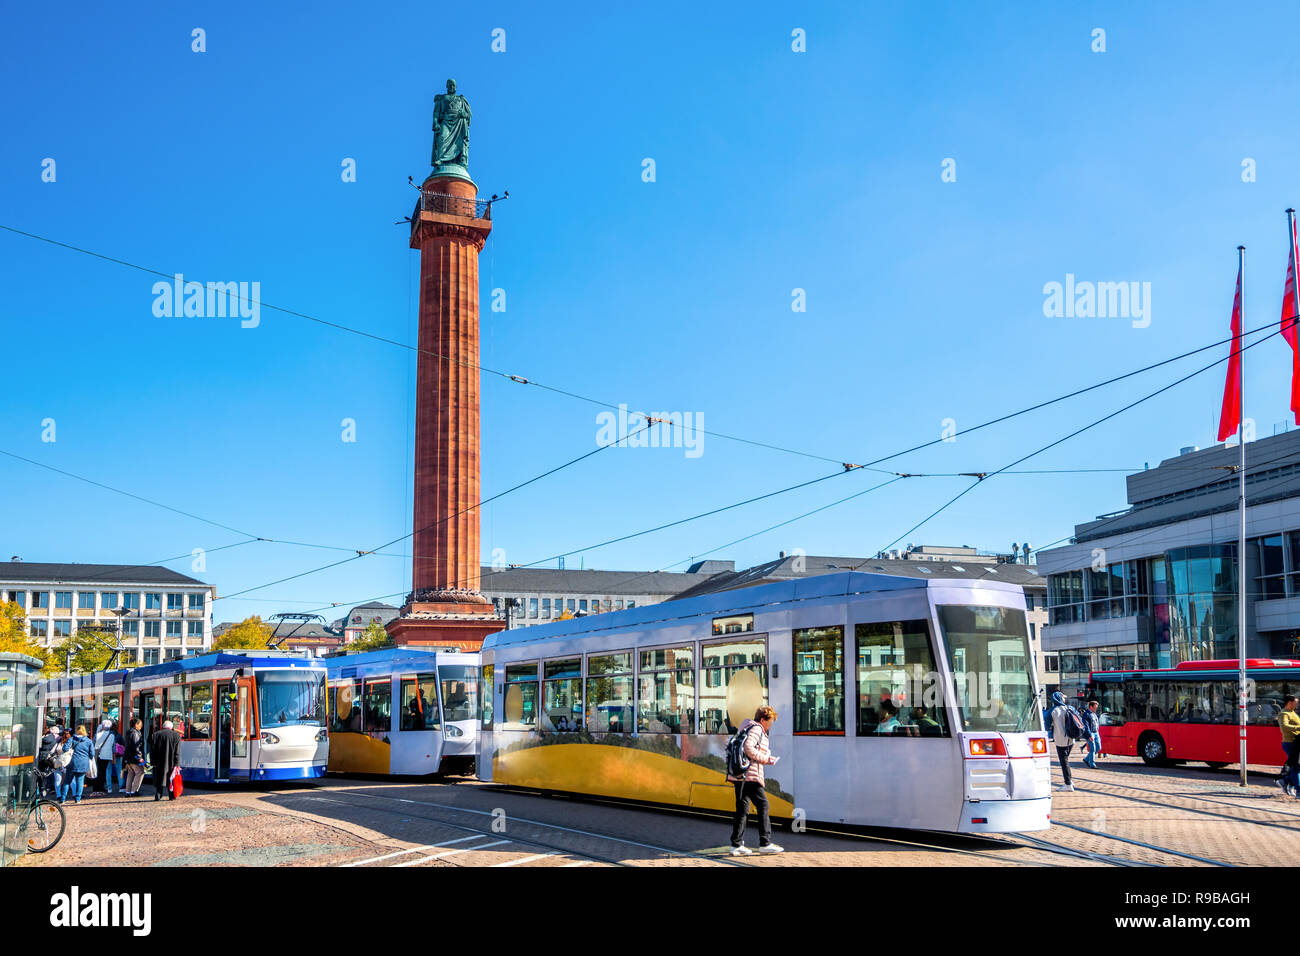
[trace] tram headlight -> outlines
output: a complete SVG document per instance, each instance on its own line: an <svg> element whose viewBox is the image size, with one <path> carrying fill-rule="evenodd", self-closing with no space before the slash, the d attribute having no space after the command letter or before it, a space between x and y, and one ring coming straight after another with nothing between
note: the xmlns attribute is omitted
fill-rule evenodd
<svg viewBox="0 0 1300 956"><path fill-rule="evenodd" d="M327 730L323 728L318 731L314 738L316 742L321 742L327 739Z"/></svg>
<svg viewBox="0 0 1300 956"><path fill-rule="evenodd" d="M280 739L277 735L263 730L260 735L261 741L265 744L276 744L280 743Z"/></svg>
<svg viewBox="0 0 1300 956"><path fill-rule="evenodd" d="M445 729L445 735L450 738L458 738L463 736L464 732L457 726L449 724Z"/></svg>
<svg viewBox="0 0 1300 956"><path fill-rule="evenodd" d="M969 743L970 755L978 757L999 756L1006 756L1006 751L1003 739L999 738L972 739Z"/></svg>

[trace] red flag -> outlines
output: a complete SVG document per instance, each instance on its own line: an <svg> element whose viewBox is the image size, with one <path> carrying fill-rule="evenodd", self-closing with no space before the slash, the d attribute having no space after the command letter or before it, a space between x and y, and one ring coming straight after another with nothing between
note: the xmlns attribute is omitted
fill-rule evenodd
<svg viewBox="0 0 1300 956"><path fill-rule="evenodd" d="M1291 243L1282 309L1281 332L1293 351L1293 363L1290 407L1295 415L1297 424L1300 424L1300 346L1297 342L1296 277L1297 245L1296 225L1293 218Z"/></svg>
<svg viewBox="0 0 1300 956"><path fill-rule="evenodd" d="M1232 343L1221 413L1218 437L1218 441L1223 442L1238 429L1241 419L1240 365L1241 359L1241 271L1239 267L1231 320Z"/></svg>

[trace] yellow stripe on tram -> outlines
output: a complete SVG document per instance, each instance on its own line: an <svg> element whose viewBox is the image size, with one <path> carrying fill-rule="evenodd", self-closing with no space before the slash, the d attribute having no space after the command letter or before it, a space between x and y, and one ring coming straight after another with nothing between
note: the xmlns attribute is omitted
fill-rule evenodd
<svg viewBox="0 0 1300 956"><path fill-rule="evenodd" d="M34 756L26 756L24 757L0 757L0 766L14 766L32 763L34 762Z"/></svg>

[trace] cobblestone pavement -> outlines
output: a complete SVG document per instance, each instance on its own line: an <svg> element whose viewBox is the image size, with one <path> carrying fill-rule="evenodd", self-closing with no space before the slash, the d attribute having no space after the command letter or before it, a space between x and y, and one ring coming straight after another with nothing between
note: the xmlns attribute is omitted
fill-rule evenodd
<svg viewBox="0 0 1300 956"><path fill-rule="evenodd" d="M1286 797L1271 780L1275 768L1261 768L1244 791L1231 773L1199 769L1153 769L1126 758L1108 758L1096 772L1072 763L1077 792L1053 794L1053 828L1045 832L984 839L896 831L855 834L777 832L786 853L737 859L726 856L729 822L687 813L505 791L470 780L444 782L368 780L332 777L323 782L240 789L190 788L179 801L155 803L147 789L144 797L96 797L68 810L68 833L54 852L25 858L24 865L189 866L240 865L444 867L773 866L1097 866L1141 864L1169 866L1286 865L1300 853L1300 802Z"/></svg>

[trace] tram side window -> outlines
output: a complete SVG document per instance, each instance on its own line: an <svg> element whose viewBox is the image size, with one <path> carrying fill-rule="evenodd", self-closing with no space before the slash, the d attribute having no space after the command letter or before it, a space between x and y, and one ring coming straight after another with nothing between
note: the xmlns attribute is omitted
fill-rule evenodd
<svg viewBox="0 0 1300 956"><path fill-rule="evenodd" d="M364 684L363 710L364 716L364 732L369 733L387 733L392 731L391 712L391 678L385 677L377 680L366 680Z"/></svg>
<svg viewBox="0 0 1300 956"><path fill-rule="evenodd" d="M929 638L929 627L924 620L856 624L855 631L857 650L857 735L862 736L949 736L949 729L939 679Z"/></svg>
<svg viewBox="0 0 1300 956"><path fill-rule="evenodd" d="M187 731L185 735L186 739L195 740L209 739L211 735L212 701L212 684L205 682L185 686L185 719Z"/></svg>
<svg viewBox="0 0 1300 956"><path fill-rule="evenodd" d="M184 693L184 685L173 685L165 689L165 696L163 710L163 720L172 722L174 730L181 734L182 738L186 737L187 727Z"/></svg>
<svg viewBox="0 0 1300 956"><path fill-rule="evenodd" d="M633 660L631 651L609 654L588 656L586 689L587 729L594 733L630 733L633 729Z"/></svg>
<svg viewBox="0 0 1300 956"><path fill-rule="evenodd" d="M638 731L642 733L693 734L695 721L694 651L692 645L639 651Z"/></svg>
<svg viewBox="0 0 1300 956"><path fill-rule="evenodd" d="M360 698L360 682L353 680L346 680L330 686L330 731L359 733L362 729Z"/></svg>
<svg viewBox="0 0 1300 956"><path fill-rule="evenodd" d="M493 731L494 710L494 672L495 668L493 664L486 664L481 667L480 680L481 722L481 730Z"/></svg>
<svg viewBox="0 0 1300 956"><path fill-rule="evenodd" d="M543 686L542 729L555 732L573 732L582 730L582 698L581 657L562 660L543 662L544 681Z"/></svg>
<svg viewBox="0 0 1300 956"><path fill-rule="evenodd" d="M411 677L402 677L401 682L401 730L409 731L437 730L440 726L437 709L438 705L437 698L436 677L432 674L423 674Z"/></svg>
<svg viewBox="0 0 1300 956"><path fill-rule="evenodd" d="M767 660L765 639L737 640L703 645L701 649L700 716L702 734L735 734L740 722L753 717L757 708L767 703Z"/></svg>
<svg viewBox="0 0 1300 956"><path fill-rule="evenodd" d="M793 656L795 668L794 734L844 735L844 629L840 625L832 627L797 629L793 630Z"/></svg>
<svg viewBox="0 0 1300 956"><path fill-rule="evenodd" d="M537 698L538 694L537 661L506 665L505 672L504 730L534 730L537 724Z"/></svg>

